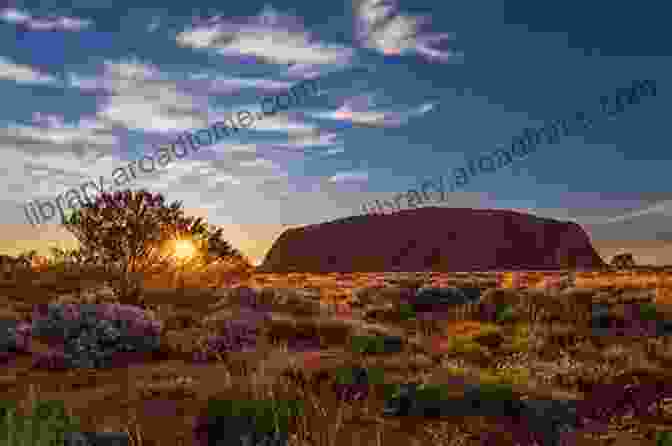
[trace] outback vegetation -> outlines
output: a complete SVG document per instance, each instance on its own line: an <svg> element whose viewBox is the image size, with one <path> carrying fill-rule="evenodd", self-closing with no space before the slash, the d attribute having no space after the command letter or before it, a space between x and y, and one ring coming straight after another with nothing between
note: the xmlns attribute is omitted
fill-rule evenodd
<svg viewBox="0 0 672 446"><path fill-rule="evenodd" d="M479 445L586 444L667 444L672 428L672 341L672 281L669 272L620 269L577 273L568 281L546 273L481 273L259 274L242 254L227 242L222 229L184 214L179 201L168 205L160 194L130 190L102 196L69 217L64 226L80 241L75 251L55 249L47 260L33 252L20 255L0 282L1 437L0 444L44 445L125 436L133 446L243 444L334 446L345 444Z"/></svg>

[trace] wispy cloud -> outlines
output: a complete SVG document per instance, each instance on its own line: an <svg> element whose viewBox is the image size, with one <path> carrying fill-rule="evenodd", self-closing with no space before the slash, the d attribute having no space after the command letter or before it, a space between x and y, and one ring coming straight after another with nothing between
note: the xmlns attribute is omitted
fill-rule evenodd
<svg viewBox="0 0 672 446"><path fill-rule="evenodd" d="M430 23L430 18L423 16L411 16L399 14L396 2L392 0L354 0L353 4L355 19L355 38L361 46L376 50L386 55L400 55L408 53L416 53L432 61L444 62L462 57L463 53L447 50L440 50L429 46L454 37L452 33L429 33L421 31L422 26Z"/></svg>
<svg viewBox="0 0 672 446"><path fill-rule="evenodd" d="M323 131L316 129L314 131L302 134L300 133L290 137L289 143L274 144L274 147L279 148L296 149L300 149L314 147L329 147L334 146L337 142L338 135L336 133Z"/></svg>
<svg viewBox="0 0 672 446"><path fill-rule="evenodd" d="M581 219L581 222L585 224L596 225L609 224L629 221L646 215L659 214L672 215L672 200L666 200L638 211L632 212L615 217L597 218Z"/></svg>
<svg viewBox="0 0 672 446"><path fill-rule="evenodd" d="M312 116L317 118L351 122L352 125L359 126L382 127L397 127L405 123L409 118L427 113L433 109L435 104L427 103L405 111L379 111L369 109L375 105L373 94L365 94L346 99L341 107L333 111L309 113Z"/></svg>
<svg viewBox="0 0 672 446"><path fill-rule="evenodd" d="M189 79L195 83L199 83L213 93L230 93L239 91L246 88L252 88L257 90L261 95L265 92L276 92L287 91L295 82L281 81L263 78L246 78L225 76L220 74L198 73L193 73L189 75Z"/></svg>
<svg viewBox="0 0 672 446"><path fill-rule="evenodd" d="M18 83L33 84L51 84L59 82L56 78L48 74L43 73L27 65L16 64L7 57L0 56L0 79L4 79L14 81Z"/></svg>
<svg viewBox="0 0 672 446"><path fill-rule="evenodd" d="M23 26L31 30L40 31L52 31L56 30L65 31L79 31L92 25L94 23L90 20L71 17L51 17L40 19L33 17L28 12L11 8L5 8L0 14L0 20L9 23Z"/></svg>
<svg viewBox="0 0 672 446"><path fill-rule="evenodd" d="M337 173L329 178L329 182L335 183L352 182L357 182L368 181L368 173L359 171L353 171L351 172L341 172Z"/></svg>

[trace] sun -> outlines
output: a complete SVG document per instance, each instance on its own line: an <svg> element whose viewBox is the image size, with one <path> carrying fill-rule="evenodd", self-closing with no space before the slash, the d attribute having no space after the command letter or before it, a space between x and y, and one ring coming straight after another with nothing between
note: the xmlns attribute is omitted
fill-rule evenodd
<svg viewBox="0 0 672 446"><path fill-rule="evenodd" d="M195 248L193 244L186 240L177 240L175 243L174 252L174 256L180 259L185 259L193 256L195 252Z"/></svg>

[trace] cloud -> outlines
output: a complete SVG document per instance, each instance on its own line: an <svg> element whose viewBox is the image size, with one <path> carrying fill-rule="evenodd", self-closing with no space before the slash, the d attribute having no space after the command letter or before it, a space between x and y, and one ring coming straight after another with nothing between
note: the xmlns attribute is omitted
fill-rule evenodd
<svg viewBox="0 0 672 446"><path fill-rule="evenodd" d="M310 115L317 118L342 121L346 121L356 126L383 127L398 127L406 122L409 118L427 113L434 108L434 104L426 103L416 108L401 112L395 111L383 111L369 110L369 108L375 105L372 93L352 97L346 99L341 107L334 111L309 113Z"/></svg>
<svg viewBox="0 0 672 446"><path fill-rule="evenodd" d="M336 147L334 148L328 149L325 153L326 156L328 156L336 154L345 152L345 149L342 147Z"/></svg>
<svg viewBox="0 0 672 446"><path fill-rule="evenodd" d="M317 128L308 133L299 133L290 137L289 143L274 144L274 148L296 149L300 149L312 147L330 147L336 144L338 135L332 132L326 132Z"/></svg>
<svg viewBox="0 0 672 446"><path fill-rule="evenodd" d="M336 183L340 183L353 181L357 182L362 181L368 181L368 173L364 172L359 172L353 171L355 172L340 172L336 174L329 178L329 182Z"/></svg>
<svg viewBox="0 0 672 446"><path fill-rule="evenodd" d="M57 83L58 79L50 75L42 73L27 65L16 64L6 57L0 56L0 79L10 80L18 83L33 84L50 84Z"/></svg>
<svg viewBox="0 0 672 446"><path fill-rule="evenodd" d="M179 89L176 81L168 79L156 66L133 60L124 60L117 62L105 61L102 75L94 77L69 73L69 82L70 86L104 95L98 104L97 118L113 124L136 130L165 133L205 127L209 124L207 118L208 101L207 92L199 95L190 94Z"/></svg>
<svg viewBox="0 0 672 446"><path fill-rule="evenodd" d="M0 14L0 20L7 23L21 25L31 30L40 31L52 31L56 30L65 31L79 31L93 24L92 20L69 17L54 17L43 19L33 18L28 12L6 7Z"/></svg>
<svg viewBox="0 0 672 446"><path fill-rule="evenodd" d="M240 111L253 112L255 117L262 112L259 104L222 109L210 107L211 95L223 92L230 93L245 88L252 88L263 91L285 91L294 84L288 82L257 78L228 77L219 75L209 79L210 74L200 73L190 73L187 80L181 79L177 80L159 70L156 66L135 60L126 60L117 62L105 61L104 72L101 76L85 76L69 73L69 85L101 96L97 114L98 119L135 130L163 133L173 133L200 128L207 128L211 123L226 119ZM260 131L275 131L290 133L311 131L314 127L280 115L255 119L249 130Z"/></svg>
<svg viewBox="0 0 672 446"><path fill-rule="evenodd" d="M643 216L653 214L668 214L672 213L672 200L666 200L638 211L633 212L614 217L602 218L598 218L594 220L589 219L585 219L585 224L596 225L608 224L628 221Z"/></svg>
<svg viewBox="0 0 672 446"><path fill-rule="evenodd" d="M431 21L428 17L397 14L398 7L393 0L354 0L353 6L355 18L355 38L362 47L373 49L386 55L402 55L408 53L416 53L431 61L436 61L444 63L450 60L462 57L462 53L440 50L429 46L454 37L449 33L428 33L421 31L421 27Z"/></svg>
<svg viewBox="0 0 672 446"><path fill-rule="evenodd" d="M273 169L277 169L280 167L270 160L262 158L257 158L250 161L242 161L238 164L242 167L260 167Z"/></svg>
<svg viewBox="0 0 672 446"><path fill-rule="evenodd" d="M243 23L227 22L217 17L204 24L194 26L178 34L176 40L179 46L200 49L213 49L221 55L238 57L247 56L258 58L265 62L280 64L325 65L350 66L353 55L353 49L339 45L322 43L314 40L297 17L280 13L267 4L259 14Z"/></svg>
<svg viewBox="0 0 672 446"><path fill-rule="evenodd" d="M258 91L265 92L284 92L294 85L294 82L272 80L263 78L244 78L219 75L213 75L205 73L193 73L189 75L189 79L195 83L203 85L212 93L230 93L239 91L246 88L253 88Z"/></svg>

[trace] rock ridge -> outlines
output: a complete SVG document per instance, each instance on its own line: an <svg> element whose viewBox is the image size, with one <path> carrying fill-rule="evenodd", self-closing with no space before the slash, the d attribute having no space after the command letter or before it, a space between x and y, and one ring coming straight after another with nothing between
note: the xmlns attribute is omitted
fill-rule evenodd
<svg viewBox="0 0 672 446"><path fill-rule="evenodd" d="M263 273L279 273L302 272L319 274L337 272L429 271L447 272L518 270L550 270L567 269L588 270L604 268L606 265L591 245L588 235L578 224L509 210L426 207L384 215L361 215L285 230L274 243L257 271Z"/></svg>

